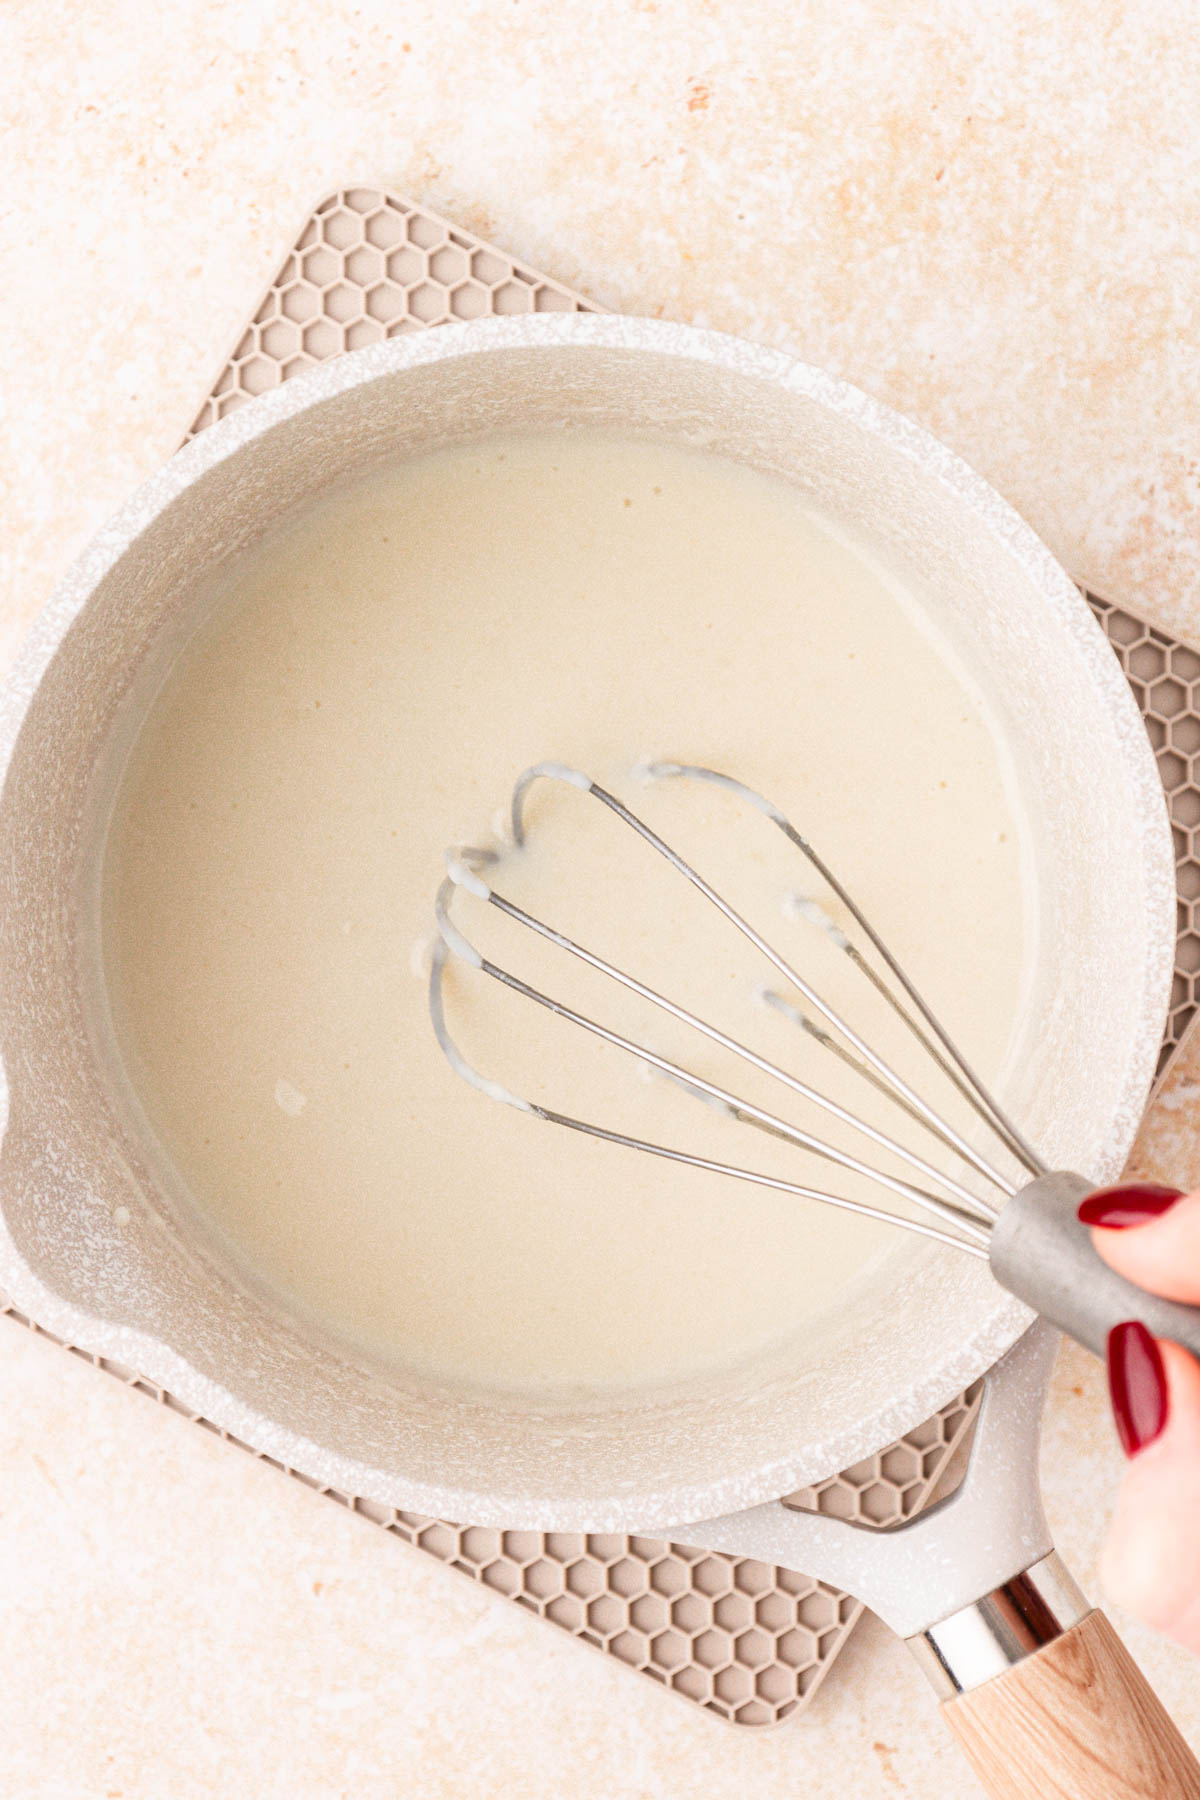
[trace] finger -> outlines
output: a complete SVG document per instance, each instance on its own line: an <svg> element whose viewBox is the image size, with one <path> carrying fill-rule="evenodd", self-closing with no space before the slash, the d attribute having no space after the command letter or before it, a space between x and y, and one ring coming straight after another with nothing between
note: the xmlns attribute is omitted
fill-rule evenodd
<svg viewBox="0 0 1200 1800"><path fill-rule="evenodd" d="M1110 1598L1154 1628L1200 1654L1200 1427L1200 1365L1188 1352L1167 1341L1158 1346L1165 1385L1166 1419L1156 1438L1135 1450L1125 1474L1102 1563L1102 1580ZM1154 1423L1154 1406L1143 1398L1142 1419Z"/></svg>
<svg viewBox="0 0 1200 1800"><path fill-rule="evenodd" d="M1128 1204L1124 1197L1147 1193L1146 1187L1129 1187L1106 1189L1087 1197L1080 1209L1081 1219L1093 1226L1092 1239L1099 1254L1115 1270L1139 1286L1168 1299L1200 1305L1200 1193L1179 1197L1166 1188L1156 1190L1166 1210L1138 1212L1136 1201ZM1098 1217L1127 1220L1123 1225L1098 1226Z"/></svg>

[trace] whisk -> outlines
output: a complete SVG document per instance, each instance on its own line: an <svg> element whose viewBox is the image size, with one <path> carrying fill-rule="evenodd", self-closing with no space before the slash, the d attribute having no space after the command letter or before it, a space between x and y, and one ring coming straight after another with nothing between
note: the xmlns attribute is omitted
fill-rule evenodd
<svg viewBox="0 0 1200 1800"><path fill-rule="evenodd" d="M1200 1310L1159 1299L1121 1278L1098 1255L1076 1209L1093 1184L1078 1174L1049 1169L989 1091L845 887L804 836L771 801L733 777L705 767L665 761L642 765L643 779L708 783L767 818L836 897L862 940L859 945L817 901L802 897L793 907L851 962L969 1109L987 1149L982 1149L900 1073L817 988L690 864L624 802L580 771L550 760L527 769L516 782L511 799L511 838L518 848L526 843L526 805L530 789L541 780L561 783L605 807L684 879L749 943L789 991L763 987L759 996L878 1093L923 1134L920 1150L584 946L497 891L486 878L500 860L495 850L461 847L450 850L435 906L437 931L429 983L430 1018L439 1045L455 1072L482 1094L553 1124L678 1164L882 1221L988 1263L1001 1285L1099 1355L1116 1323L1139 1317L1154 1335L1175 1339L1200 1356ZM447 1029L443 991L445 966L452 957L625 1054L742 1123L811 1154L908 1202L906 1214L800 1181L641 1137L553 1109L516 1093L469 1062ZM788 1119L559 1000L480 953L451 914L457 892L466 892L857 1133L861 1155Z"/></svg>

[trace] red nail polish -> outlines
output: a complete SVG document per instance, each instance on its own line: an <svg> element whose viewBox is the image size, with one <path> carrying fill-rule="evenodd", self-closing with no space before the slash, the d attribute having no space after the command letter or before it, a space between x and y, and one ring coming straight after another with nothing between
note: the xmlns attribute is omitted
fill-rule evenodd
<svg viewBox="0 0 1200 1800"><path fill-rule="evenodd" d="M1121 1184L1099 1189L1088 1195L1078 1207L1078 1218L1085 1225L1119 1230L1142 1225L1167 1212L1183 1194L1183 1190L1152 1182Z"/></svg>
<svg viewBox="0 0 1200 1800"><path fill-rule="evenodd" d="M1116 1427L1126 1455L1132 1457L1156 1440L1167 1422L1168 1402L1165 1371L1160 1351L1154 1338L1139 1320L1120 1323L1109 1332L1107 1340L1107 1367L1110 1396Z"/></svg>

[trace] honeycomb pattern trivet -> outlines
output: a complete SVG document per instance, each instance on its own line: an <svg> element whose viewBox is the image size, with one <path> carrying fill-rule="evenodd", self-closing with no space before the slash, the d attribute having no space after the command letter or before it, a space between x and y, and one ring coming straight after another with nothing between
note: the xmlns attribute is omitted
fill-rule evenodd
<svg viewBox="0 0 1200 1800"><path fill-rule="evenodd" d="M741 1725L769 1725L800 1712L825 1676L862 1610L858 1601L810 1577L768 1565L640 1537L499 1531L406 1514L351 1495L321 1490L394 1534L720 1717ZM333 194L308 221L188 432L189 438L248 399L330 357L406 331L496 313L600 310L595 304L414 204L377 190L355 187ZM1089 594L1143 708L1171 802L1180 877L1180 951L1165 1058L1200 1003L1200 828L1200 720L1200 655ZM904 1521L958 1479L981 1391L978 1383L930 1421L871 1458L788 1498L795 1503L882 1530ZM66 1346L120 1380L236 1443L137 1372ZM0 1294L0 1310L40 1333L36 1324L14 1311Z"/></svg>
<svg viewBox="0 0 1200 1800"><path fill-rule="evenodd" d="M1200 1007L1200 652L1089 592L1087 598L1114 649L1143 714L1168 802L1175 850L1177 877L1177 947L1169 1016L1159 1064L1160 1073Z"/></svg>
<svg viewBox="0 0 1200 1800"><path fill-rule="evenodd" d="M505 316L548 311L585 312L601 310L569 289L513 260L505 253L411 203L374 189L348 188L328 198L308 221L187 434L190 438L244 402L324 360L419 328L491 315Z"/></svg>

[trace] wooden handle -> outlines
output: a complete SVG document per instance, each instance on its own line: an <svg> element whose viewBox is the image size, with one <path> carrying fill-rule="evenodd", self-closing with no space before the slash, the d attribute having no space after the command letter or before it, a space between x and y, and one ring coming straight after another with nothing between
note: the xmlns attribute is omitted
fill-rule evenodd
<svg viewBox="0 0 1200 1800"><path fill-rule="evenodd" d="M1069 1631L982 1686L944 1703L942 1713L992 1800L1200 1800L1200 1766L1105 1616L1094 1609Z"/></svg>

